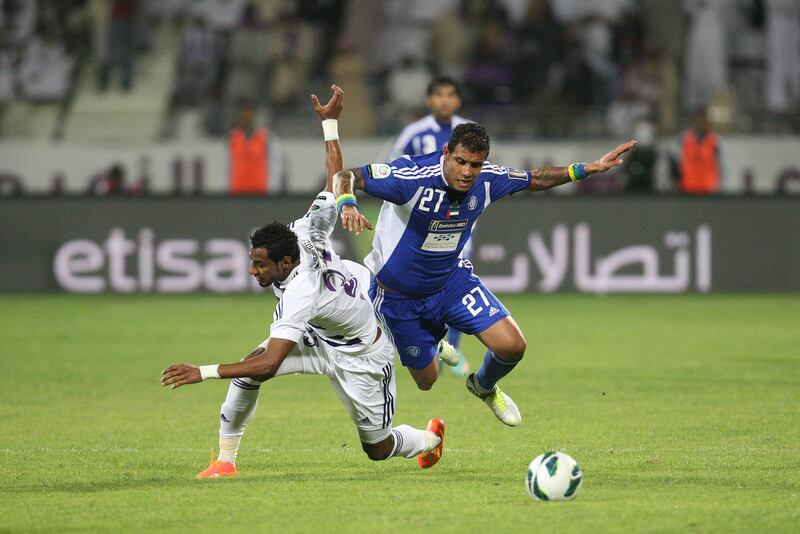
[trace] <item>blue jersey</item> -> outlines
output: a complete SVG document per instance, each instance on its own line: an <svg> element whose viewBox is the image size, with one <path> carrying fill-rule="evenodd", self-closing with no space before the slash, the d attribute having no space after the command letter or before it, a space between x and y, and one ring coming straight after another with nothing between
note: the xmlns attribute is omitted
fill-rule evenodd
<svg viewBox="0 0 800 534"><path fill-rule="evenodd" d="M454 128L459 125L470 121L454 114L449 124L443 124L437 121L433 115L428 115L423 118L407 125L401 132L394 145L392 152L392 159L405 155L416 156L434 152L441 151L447 144Z"/></svg>
<svg viewBox="0 0 800 534"><path fill-rule="evenodd" d="M388 164L375 164L361 167L367 193L384 200L377 223L371 254L363 262L385 286L407 296L417 297L431 295L444 287L453 271L458 266L462 251L480 214L494 201L530 187L531 173L494 165L487 161L469 191L460 194L448 188L442 172L442 155L437 152L418 157L404 156Z"/></svg>

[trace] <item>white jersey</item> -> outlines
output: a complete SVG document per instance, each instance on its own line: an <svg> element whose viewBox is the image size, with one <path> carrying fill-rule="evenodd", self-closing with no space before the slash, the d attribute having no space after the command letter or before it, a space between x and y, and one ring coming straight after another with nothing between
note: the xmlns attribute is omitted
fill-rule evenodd
<svg viewBox="0 0 800 534"><path fill-rule="evenodd" d="M333 249L330 237L338 217L333 193L323 192L317 196L305 216L288 225L297 236L300 252L300 263L283 282L272 285L279 300L270 331L270 337L286 339L296 342L314 342L306 337L314 337L345 356L367 355L374 351L373 343L376 337L378 324L368 295L369 273L366 268L355 263L341 259Z"/></svg>

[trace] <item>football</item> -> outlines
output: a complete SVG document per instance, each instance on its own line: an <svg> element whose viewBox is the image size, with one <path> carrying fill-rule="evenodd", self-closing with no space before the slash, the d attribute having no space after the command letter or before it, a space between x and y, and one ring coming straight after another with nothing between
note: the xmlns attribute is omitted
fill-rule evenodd
<svg viewBox="0 0 800 534"><path fill-rule="evenodd" d="M530 496L539 501L547 501L570 500L576 496L582 484L582 472L576 461L564 452L550 451L536 457L528 466L526 477L526 488Z"/></svg>

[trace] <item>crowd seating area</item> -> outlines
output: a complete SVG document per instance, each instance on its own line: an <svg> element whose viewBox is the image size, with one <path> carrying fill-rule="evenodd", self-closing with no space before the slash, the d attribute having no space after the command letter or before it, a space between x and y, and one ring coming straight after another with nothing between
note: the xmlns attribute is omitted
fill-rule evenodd
<svg viewBox="0 0 800 534"><path fill-rule="evenodd" d="M326 93L331 80L346 88L348 108L345 128L350 136L392 135L424 110L425 86L434 74L448 74L463 83L464 116L486 123L495 135L509 138L631 136L638 121L649 121L661 136L677 133L696 109L707 106L717 126L740 132L793 133L800 131L800 4L794 0L703 0L666 2L657 0L294 0L0 0L0 137L51 137L59 139L182 139L226 135L241 104L255 105L273 130L284 136L317 134L308 120L308 92Z"/></svg>

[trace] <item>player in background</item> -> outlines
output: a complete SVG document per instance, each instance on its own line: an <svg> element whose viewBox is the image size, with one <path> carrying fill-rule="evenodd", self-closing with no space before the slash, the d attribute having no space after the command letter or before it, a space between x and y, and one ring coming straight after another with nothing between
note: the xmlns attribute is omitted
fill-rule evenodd
<svg viewBox="0 0 800 534"><path fill-rule="evenodd" d="M433 152L441 151L446 145L454 128L460 124L472 121L456 115L462 104L459 85L454 79L447 76L437 76L428 84L427 91L426 104L431 113L420 119L405 126L393 146L391 159L395 159L404 155L417 156Z"/></svg>
<svg viewBox="0 0 800 534"><path fill-rule="evenodd" d="M426 104L431 113L424 117L407 125L401 132L394 145L391 159L395 159L404 155L417 156L433 152L440 152L446 147L453 129L460 124L472 122L456 114L462 103L459 85L453 78L446 76L437 76L428 84ZM450 368L454 375L465 376L469 373L469 364L460 348L460 332L454 328L448 328L446 343L451 346L442 345L441 350L456 350L459 360ZM469 261L472 247L472 239L466 242L461 256Z"/></svg>
<svg viewBox="0 0 800 534"><path fill-rule="evenodd" d="M251 236L250 272L262 287L272 286L278 300L268 338L239 363L197 366L186 364L171 365L162 372L161 384L175 388L213 378L233 379L220 414L219 457L196 477L211 478L236 475L235 461L244 430L255 411L261 383L274 377L297 373L326 375L356 425L363 449L371 460L383 460L396 456L416 459L422 468L432 467L440 458L443 450L444 421L431 419L425 431L406 425L392 426L396 392L393 345L377 320L366 290L370 273L360 264L340 259L333 249L330 237L338 217L337 207L331 191L331 176L343 167L336 122L342 108L343 92L334 84L332 99L323 107L312 94L313 105L321 118L325 135L327 186L316 198L306 214L288 226L276 222L256 230ZM359 224L370 225L364 218Z"/></svg>
<svg viewBox="0 0 800 534"><path fill-rule="evenodd" d="M372 252L364 261L374 275L370 293L375 309L388 329L402 361L421 390L430 389L438 377L437 352L444 362L453 356L437 349L448 324L464 333L477 336L488 349L480 369L466 378L467 389L486 403L503 423L514 427L521 423L520 412L510 397L502 392L497 384L522 358L526 349L525 338L508 311L472 271L470 262L461 258L461 253L480 214L492 203L522 190L541 191L606 171L622 163L619 157L635 145L635 140L624 143L594 162L526 171L495 165L487 161L491 143L485 129L475 122L456 126L444 151L420 156L404 156L390 163L367 165L339 172L333 178L334 193L344 205L341 214L343 228L358 233L368 227L359 211L354 193L357 189L384 200L376 226Z"/></svg>

